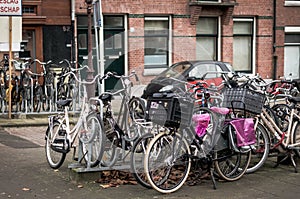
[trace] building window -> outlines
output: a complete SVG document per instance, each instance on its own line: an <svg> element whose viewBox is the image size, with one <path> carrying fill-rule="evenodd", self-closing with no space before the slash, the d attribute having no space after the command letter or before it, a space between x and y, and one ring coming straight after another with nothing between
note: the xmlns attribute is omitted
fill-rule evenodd
<svg viewBox="0 0 300 199"><path fill-rule="evenodd" d="M285 6L300 6L300 0L285 0Z"/></svg>
<svg viewBox="0 0 300 199"><path fill-rule="evenodd" d="M300 27L286 27L285 30L285 38L284 57L284 76L287 78L291 78L296 79L300 78L300 31Z"/></svg>
<svg viewBox="0 0 300 199"><path fill-rule="evenodd" d="M199 18L199 20L197 24L196 42L196 59L201 60L216 60L218 59L217 55L218 37L218 18Z"/></svg>
<svg viewBox="0 0 300 199"><path fill-rule="evenodd" d="M169 38L169 18L167 17L145 17L144 30L144 62L145 68L166 68L168 65L168 50L169 44L168 46Z"/></svg>
<svg viewBox="0 0 300 199"><path fill-rule="evenodd" d="M254 21L251 19L234 19L233 32L233 67L236 71L243 72L247 72L252 73L253 71L252 72L253 67L252 66L254 62L253 60L254 44Z"/></svg>
<svg viewBox="0 0 300 199"><path fill-rule="evenodd" d="M23 6L22 9L22 13L25 14L32 15L36 15L36 6L31 6L27 5L29 6Z"/></svg>

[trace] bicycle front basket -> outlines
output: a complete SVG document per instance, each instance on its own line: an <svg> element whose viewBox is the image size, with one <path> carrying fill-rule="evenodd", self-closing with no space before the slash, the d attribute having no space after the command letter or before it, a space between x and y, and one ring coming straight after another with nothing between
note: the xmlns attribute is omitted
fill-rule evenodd
<svg viewBox="0 0 300 199"><path fill-rule="evenodd" d="M181 124L187 126L191 124L191 120L193 111L194 104L192 100L187 98L178 97L173 94L168 94L164 95L160 94L153 94L153 96L149 98L148 97L147 110L148 115L147 117L149 120L157 124L169 127L174 127L178 128Z"/></svg>

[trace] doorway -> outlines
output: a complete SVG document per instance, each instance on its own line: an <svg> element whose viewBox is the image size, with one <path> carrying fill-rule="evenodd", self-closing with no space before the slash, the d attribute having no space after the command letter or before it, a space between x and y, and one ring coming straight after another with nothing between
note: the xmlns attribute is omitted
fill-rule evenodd
<svg viewBox="0 0 300 199"><path fill-rule="evenodd" d="M124 28L124 16L104 16L104 56L105 62L104 69L104 73L108 72L108 71L117 73L119 75L125 75L125 67L124 44L124 38L125 40L124 33L125 29ZM105 81L105 91L120 89L122 85L118 79L114 78L110 78Z"/></svg>

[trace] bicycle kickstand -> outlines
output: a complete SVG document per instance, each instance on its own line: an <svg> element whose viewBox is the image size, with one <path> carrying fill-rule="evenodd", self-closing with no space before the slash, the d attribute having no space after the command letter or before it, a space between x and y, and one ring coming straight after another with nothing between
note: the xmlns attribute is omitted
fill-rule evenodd
<svg viewBox="0 0 300 199"><path fill-rule="evenodd" d="M297 167L294 157L295 155L292 151L290 155L290 156L292 164L295 170L294 169L295 173L298 173L297 168Z"/></svg>
<svg viewBox="0 0 300 199"><path fill-rule="evenodd" d="M214 170L212 166L210 169L210 174L213 185L213 189L216 190L217 186L216 188L216 181L214 175Z"/></svg>

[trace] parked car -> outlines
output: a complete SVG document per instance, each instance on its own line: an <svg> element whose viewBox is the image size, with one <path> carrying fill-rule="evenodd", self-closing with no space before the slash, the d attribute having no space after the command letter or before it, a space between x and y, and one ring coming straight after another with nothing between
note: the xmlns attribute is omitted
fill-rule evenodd
<svg viewBox="0 0 300 199"><path fill-rule="evenodd" d="M159 91L163 87L177 83L173 78L183 81L188 81L192 83L203 80L209 84L213 83L217 86L222 83L221 73L217 72L234 72L230 64L225 62L213 61L185 61L179 62L174 64L153 79L151 81L146 87L143 92L142 97L146 99L154 93ZM208 72L212 72L206 75L204 80L202 79L203 75Z"/></svg>

